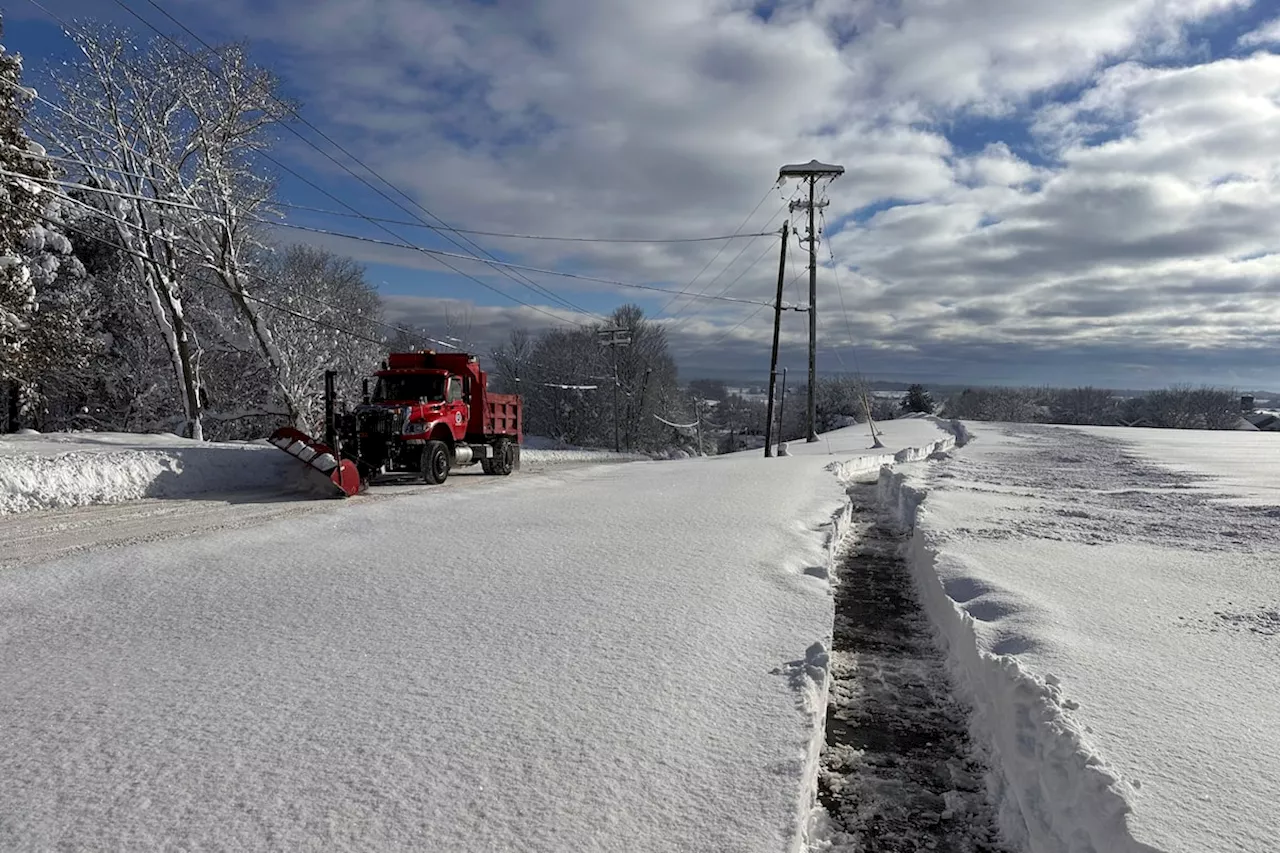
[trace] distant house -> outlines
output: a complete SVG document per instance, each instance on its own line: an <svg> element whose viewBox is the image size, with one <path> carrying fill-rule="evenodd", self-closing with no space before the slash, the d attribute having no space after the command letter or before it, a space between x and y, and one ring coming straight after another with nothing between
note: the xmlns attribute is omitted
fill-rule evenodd
<svg viewBox="0 0 1280 853"><path fill-rule="evenodd" d="M1280 413L1273 411L1254 411L1242 415L1243 420L1249 423L1256 429L1260 431L1280 431Z"/></svg>

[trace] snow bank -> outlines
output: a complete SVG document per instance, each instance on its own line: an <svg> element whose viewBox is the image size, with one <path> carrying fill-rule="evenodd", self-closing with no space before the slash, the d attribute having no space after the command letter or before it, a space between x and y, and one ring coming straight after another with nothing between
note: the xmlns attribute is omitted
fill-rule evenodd
<svg viewBox="0 0 1280 853"><path fill-rule="evenodd" d="M307 469L265 442L197 442L170 434L92 433L41 433L26 430L17 434L0 437L0 515L17 512L120 502L142 498L193 496L202 494L270 491L317 491ZM559 447L522 449L521 463L533 470L554 466L644 461L650 458L641 454L618 454L609 451Z"/></svg>
<svg viewBox="0 0 1280 853"><path fill-rule="evenodd" d="M833 463L826 468L831 471L843 482L850 482L880 470L886 466L907 463L920 462L953 449L957 443L955 437L943 437L917 446L903 448L895 452L861 456L845 461Z"/></svg>
<svg viewBox="0 0 1280 853"><path fill-rule="evenodd" d="M974 707L970 734L991 769L988 783L1002 831L1015 848L1035 853L1219 853L1275 849L1278 826L1274 792L1280 788L1280 671L1275 670L1275 639L1280 636L1280 528L1280 460L1272 434L984 424L974 428L978 440L946 462L921 471L883 472L877 486L884 503L911 531L907 555L925 608L947 651L949 669L959 694Z"/></svg>
<svg viewBox="0 0 1280 853"><path fill-rule="evenodd" d="M521 447L521 464L550 465L599 463L614 463L650 461L650 457L643 454L633 453L619 453L603 450L569 449L530 449Z"/></svg>
<svg viewBox="0 0 1280 853"><path fill-rule="evenodd" d="M118 502L148 497L173 497L220 492L255 491L307 488L300 465L271 446L263 444L198 442L169 435L90 434L47 434L30 433L0 437L0 515L24 511Z"/></svg>
<svg viewBox="0 0 1280 853"><path fill-rule="evenodd" d="M912 474L885 470L878 484L882 503L894 510L903 526L914 528L907 555L925 611L943 640L956 689L963 700L973 708L971 732L991 771L988 794L997 809L1001 834L1017 848L1039 853L1076 853L1081 850L1114 853L1149 853L1153 849L1132 839L1125 818L1131 807L1117 791L1119 780L1085 741L1083 729L1063 713L1069 706L1052 674L1043 680L1022 667L1014 657L984 651L978 635L979 615L1011 609L1003 595L972 575L960 561L944 552L918 521L924 512L925 490L911 484ZM1004 649L1017 649L1019 639L1007 638Z"/></svg>

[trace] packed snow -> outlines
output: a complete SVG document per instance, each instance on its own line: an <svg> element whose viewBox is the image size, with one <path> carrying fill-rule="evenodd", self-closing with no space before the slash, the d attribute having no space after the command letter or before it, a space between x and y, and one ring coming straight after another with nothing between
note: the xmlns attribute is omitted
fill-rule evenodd
<svg viewBox="0 0 1280 853"><path fill-rule="evenodd" d="M1280 462L1274 437L1263 433L982 425L972 428L972 440L941 465L883 473L880 495L914 531L909 554L926 610L947 646L949 669L963 698L975 708L970 730L992 770L987 784L1005 837L1023 850L1192 853L1275 850L1280 840L1280 672L1275 665L1280 639Z"/></svg>
<svg viewBox="0 0 1280 853"><path fill-rule="evenodd" d="M249 526L22 563L0 573L0 775L0 848L93 847L119 850L218 845L229 849L802 850L813 818L832 620L829 568L850 514L841 476L865 475L886 460L938 457L955 439L925 419L885 425L887 452L871 451L865 427L842 430L815 444L791 443L788 457L764 460L758 452L674 462L568 468L409 492L402 497L323 502L322 510Z"/></svg>

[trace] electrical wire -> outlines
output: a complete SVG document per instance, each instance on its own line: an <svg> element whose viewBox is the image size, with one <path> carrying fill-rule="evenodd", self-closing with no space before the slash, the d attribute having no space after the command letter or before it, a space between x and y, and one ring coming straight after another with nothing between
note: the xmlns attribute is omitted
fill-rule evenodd
<svg viewBox="0 0 1280 853"><path fill-rule="evenodd" d="M386 341L369 337L343 327L265 299L244 293L238 293L232 289L216 282L197 279L198 283L231 293L302 320L343 334L357 340L374 344L381 348L386 346ZM148 256L115 242L44 214L36 214L40 218L59 229L94 241L143 260L152 261ZM365 317L365 321L373 325L404 333L419 340L457 350L456 346L421 334L413 330ZM289 292L340 313L346 310L295 289L286 288ZM575 385L541 382L542 386L580 390L597 390L598 386ZM246 276L274 285L280 284L258 274L244 272ZM549 369L546 365L524 359L515 360ZM0 200L0 204L16 210L16 205ZM127 226L138 227L126 222Z"/></svg>
<svg viewBox="0 0 1280 853"><path fill-rule="evenodd" d="M753 269L772 251L772 247L766 246L765 251L750 265L741 272L732 280L718 291L715 295L717 298L723 295L736 284L749 272ZM696 309L691 313L683 313L687 308L674 315L675 323L671 328L679 328L688 320L700 313L700 310ZM699 292L699 294L704 294L709 286L735 264L737 260L749 246L744 246L735 257L712 281ZM783 206L778 209L769 220L769 225L789 205L789 201L784 200ZM694 295L695 298L699 295Z"/></svg>
<svg viewBox="0 0 1280 853"><path fill-rule="evenodd" d="M367 336L267 300L242 292L238 292L231 288L209 280L197 279L198 284L210 286L261 304L292 316L349 336L362 341L372 343L381 347L385 345L385 341ZM150 262L155 259L128 247L43 214L35 214L39 218L60 229L73 233L115 249L131 256ZM16 205L0 199L0 205L12 210L18 210Z"/></svg>
<svg viewBox="0 0 1280 853"><path fill-rule="evenodd" d="M718 345L744 325L756 317L769 304L767 304L753 312L738 323L727 330L717 338L715 340L702 344L692 351L685 354L684 358L688 358L699 353L708 348ZM797 271L787 286L789 286L796 283L805 270L804 266ZM788 266L794 263L796 253L788 252L787 261ZM766 251L765 255L762 255L751 268L754 268L769 253ZM743 276L740 274L739 279Z"/></svg>
<svg viewBox="0 0 1280 853"><path fill-rule="evenodd" d="M774 246L766 246L764 251L750 265L743 269L735 279L728 284L718 293L712 296L699 295L695 298L716 299L721 298L725 292L739 281L748 273L752 271L774 251ZM665 327L666 331L671 332L677 330L690 320L697 316L697 312L675 318L672 323ZM767 306L771 303L762 303Z"/></svg>
<svg viewBox="0 0 1280 853"><path fill-rule="evenodd" d="M691 289L697 281L714 263L724 251L728 244L725 243L679 293L673 297L658 310L656 317L666 313L670 306ZM740 224L734 233L739 234L759 209L775 190L780 192L779 184L776 183L770 187Z"/></svg>
<svg viewBox="0 0 1280 853"><path fill-rule="evenodd" d="M764 309L771 306L767 303L762 305L752 312L713 341L708 342L701 345L683 356L688 358L722 342L734 332L761 313Z"/></svg>
<svg viewBox="0 0 1280 853"><path fill-rule="evenodd" d="M737 239L773 236L777 232L767 231L679 238L625 238L577 237L534 234L521 234L458 228L431 227L415 221L364 215L276 200L269 203L273 207L341 218L358 219L394 225L508 239L609 244L678 244L725 241ZM84 162L75 158L63 157L46 153L42 154L20 150L26 157L84 167ZM150 176L118 168L94 165L97 170L150 181ZM57 105L37 95L36 100L56 109Z"/></svg>
<svg viewBox="0 0 1280 853"><path fill-rule="evenodd" d="M853 358L856 375L861 376L861 371L858 359L857 350L853 343L854 337L852 325L843 294L843 289L840 282L838 269L839 265L834 255L833 248L830 240L826 240L828 251L831 260L833 273L848 336L847 344ZM825 234L826 226L825 213L821 213L821 228L820 233ZM837 359L844 365L837 352Z"/></svg>
<svg viewBox="0 0 1280 853"><path fill-rule="evenodd" d="M271 163L408 246L409 241L296 171L266 152L259 152L263 159ZM303 135L291 125L281 122L281 126L366 186L427 226L432 227L425 221ZM516 297L491 284L464 272L439 256L436 261L460 276L497 293L505 298L564 323L586 327L582 323L567 319ZM522 275L495 267L498 273L546 297L563 304L573 310L601 319L598 315L584 309ZM194 61L198 58L183 45L148 21L120 0L113 0L116 4ZM266 95L300 121L313 129L323 137L329 137L308 122L290 106L268 91ZM80 32L38 0L27 1L59 22L69 34L73 31ZM406 198L404 194L366 165L330 139L329 141L366 169ZM218 51L193 33L189 33L216 56ZM443 233L444 238L460 248L466 248L449 234ZM410 201L443 224L442 220L410 198ZM469 259L492 265L483 258L467 255ZM260 80L253 88L261 86ZM479 249L478 245L465 238Z"/></svg>
<svg viewBox="0 0 1280 853"><path fill-rule="evenodd" d="M471 256L413 245L398 244L376 238L285 222L279 222L242 214L239 219L265 225L421 253L432 257L470 261L586 281L662 293L673 293L670 289L630 282L500 261L487 261ZM220 214L189 203L128 193L52 178L37 178L0 169L0 176L9 176L60 187L107 195L120 198L214 215ZM768 305L763 302L719 295L715 296L694 294L690 297L747 304ZM73 197L64 194L63 197L76 201Z"/></svg>
<svg viewBox="0 0 1280 853"><path fill-rule="evenodd" d="M689 424L677 424L665 419L655 413L653 417L662 423L671 427L679 429L691 429L696 427L702 422L701 418Z"/></svg>
<svg viewBox="0 0 1280 853"><path fill-rule="evenodd" d="M66 222L38 213L42 219L60 229L64 229L148 261L154 260L128 247L118 244ZM457 350L453 344L430 337L419 331L385 322L369 317L363 317L364 322L431 344ZM86 202L63 195L63 200L78 204L100 219L144 233L149 233L145 227L117 218ZM346 331L319 319L298 313L290 309L245 293L240 293L217 283L196 280L200 283L208 283L245 298L291 314L296 317L318 323L342 331ZM285 287L287 292L339 313L345 313L348 309L328 302L298 289ZM274 287L281 287L280 282L250 270L241 270L238 274ZM382 345L386 341L377 341L348 331L356 337Z"/></svg>
<svg viewBox="0 0 1280 853"><path fill-rule="evenodd" d="M671 293L670 289L634 284L613 280L543 269L530 266L498 261L489 252L484 253L494 260L487 260L471 255L464 255L427 249L412 244L402 236L391 231L378 221L356 209L264 152L263 157L300 180L352 211L353 215L376 225L400 242L394 243L319 229L308 229L288 223L268 223L284 227L291 227L342 238L362 241L399 248L405 248L426 254L452 271L513 301L563 322L579 325L576 321L568 320L517 298L460 270L443 258L453 258L483 263L510 277L506 270L517 270L526 283L539 292L563 303L573 309L603 320L602 318L565 300L553 292L531 281L524 275L525 271L591 281L658 292ZM419 219L423 226L438 230L443 230L448 228L444 221L408 196L300 115L293 108L269 92L266 95L340 150L392 189L441 223L445 229L438 229L421 219L384 193L300 134L288 125L283 125L288 129L336 164L403 210ZM120 0L113 0L121 7L192 59L197 58L189 50L139 15ZM215 49L166 11L150 0L147 1L153 6L217 56ZM761 199L753 210L729 239L741 236L741 230L773 191L772 186ZM69 33L73 28L64 20L59 17L37 0L28 1L61 23ZM713 298L739 302L745 301L720 296ZM682 296L687 296L687 289L692 283L683 292L673 295L673 299ZM728 244L727 240L715 257L717 257ZM481 248L472 241L468 240L474 247ZM701 293L694 298L702 298ZM739 255L746 249L745 245ZM261 86L260 82L254 86ZM462 246L450 238L457 245Z"/></svg>

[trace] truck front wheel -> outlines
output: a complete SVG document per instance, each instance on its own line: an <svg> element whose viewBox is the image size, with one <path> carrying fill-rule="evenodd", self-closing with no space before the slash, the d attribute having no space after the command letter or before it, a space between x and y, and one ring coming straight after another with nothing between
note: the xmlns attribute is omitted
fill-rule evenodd
<svg viewBox="0 0 1280 853"><path fill-rule="evenodd" d="M443 441L435 440L426 441L422 454L422 471L424 480L427 484L436 485L444 483L448 477L450 465L450 456L448 447Z"/></svg>

